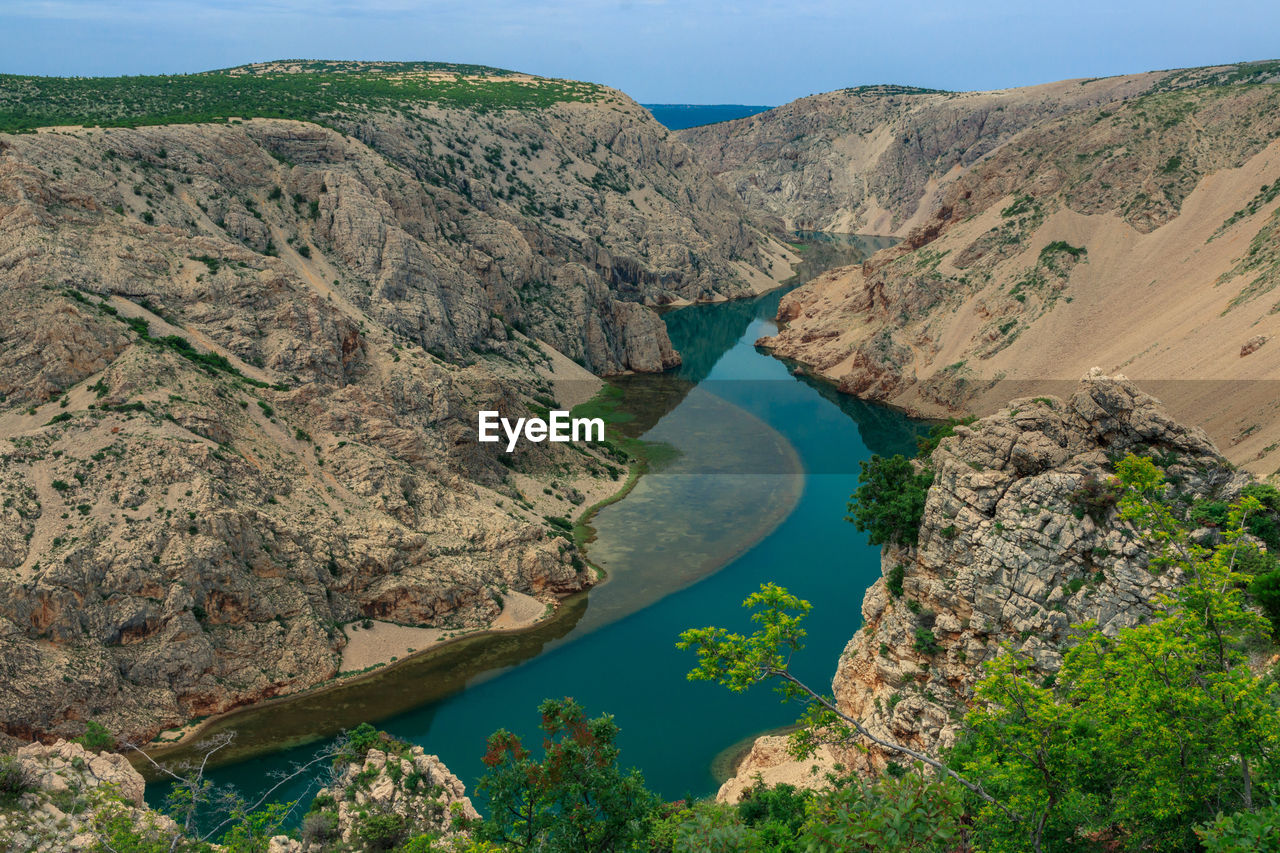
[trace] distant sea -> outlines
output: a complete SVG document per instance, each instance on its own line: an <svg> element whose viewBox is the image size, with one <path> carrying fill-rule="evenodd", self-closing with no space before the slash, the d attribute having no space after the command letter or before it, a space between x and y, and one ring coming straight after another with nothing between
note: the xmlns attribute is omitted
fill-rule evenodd
<svg viewBox="0 0 1280 853"><path fill-rule="evenodd" d="M726 104L707 105L688 104L641 104L650 111L659 122L670 129L675 130L746 117L771 109L770 106Z"/></svg>

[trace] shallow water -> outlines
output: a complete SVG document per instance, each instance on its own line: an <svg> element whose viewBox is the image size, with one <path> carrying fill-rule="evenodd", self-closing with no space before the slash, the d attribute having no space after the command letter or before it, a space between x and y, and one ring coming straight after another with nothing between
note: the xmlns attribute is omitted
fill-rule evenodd
<svg viewBox="0 0 1280 853"><path fill-rule="evenodd" d="M365 681L226 718L223 727L235 729L241 754L271 746L277 751L216 769L212 778L250 793L265 789L269 775L309 755L319 745L299 746L365 720L438 754L473 790L487 735L500 727L533 737L542 698L573 696L592 714L611 712L620 726L623 762L641 767L650 786L667 798L714 793L712 762L717 754L753 733L790 723L796 714L762 689L743 696L684 679L693 657L674 648L675 637L685 628L713 624L740 630L749 627L739 603L765 581L777 581L816 604L809 625L809 644L796 669L818 687L828 685L840 652L859 625L862 592L879 574L878 552L843 519L861 462L873 453L911 452L923 425L887 409L839 396L827 385L792 375L788 365L753 347L757 336L773 333L779 291L753 300L685 308L666 314L669 332L686 361L679 371L659 377L636 377L621 383L635 427L646 439L668 441L682 452L671 464L641 479L629 497L602 510L594 522L599 535L588 554L610 572L609 582L565 604L555 618L531 632L470 638L443 654L406 661ZM280 792L279 797L306 797L306 779ZM852 258L867 247L850 242L843 250ZM163 786L151 785L148 800L163 797Z"/></svg>

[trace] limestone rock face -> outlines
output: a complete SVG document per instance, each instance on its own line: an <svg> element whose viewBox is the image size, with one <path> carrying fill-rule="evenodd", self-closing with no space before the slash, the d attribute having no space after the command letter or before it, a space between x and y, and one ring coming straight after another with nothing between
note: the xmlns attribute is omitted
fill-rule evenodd
<svg viewBox="0 0 1280 853"><path fill-rule="evenodd" d="M835 772L837 762L834 751L826 745L819 746L813 757L802 761L792 757L788 751L789 737L781 735L759 737L737 768L734 776L723 783L717 793L717 802L733 804L740 801L744 793L761 781L768 786L788 784L803 788L820 788L826 783L826 773Z"/></svg>
<svg viewBox="0 0 1280 853"><path fill-rule="evenodd" d="M906 235L912 226L936 208L941 188L1025 129L1072 111L1102 105L1140 93L1164 75L1158 73L1059 83L990 92L944 92L896 86L865 86L806 97L758 115L677 132L712 172L753 209L777 217L790 228L838 232Z"/></svg>
<svg viewBox="0 0 1280 853"><path fill-rule="evenodd" d="M1229 467L1201 430L1175 424L1154 399L1123 378L1093 374L1068 398L1021 399L945 439L933 454L935 481L929 492L917 547L885 547L882 566L886 577L897 565L905 568L901 597L890 594L883 577L866 592L862 607L863 624L843 653L833 685L840 707L865 722L872 731L931 754L951 744L983 662L1008 645L1031 656L1044 676L1057 672L1071 625L1092 620L1107 635L1148 618L1156 596L1180 582L1176 574L1149 571L1146 553L1111 507L1095 520L1072 494L1088 479L1108 477L1113 459L1133 451L1162 459L1174 488L1193 496L1231 498L1251 479ZM882 768L888 756L876 750L846 758L863 768ZM921 650L918 631L932 632L938 651Z"/></svg>

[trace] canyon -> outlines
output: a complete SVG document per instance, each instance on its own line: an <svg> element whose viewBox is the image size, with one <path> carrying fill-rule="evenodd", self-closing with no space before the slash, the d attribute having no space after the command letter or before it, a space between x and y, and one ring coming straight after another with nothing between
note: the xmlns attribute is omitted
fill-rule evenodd
<svg viewBox="0 0 1280 853"><path fill-rule="evenodd" d="M518 422L592 402L603 378L674 371L684 360L657 309L742 300L779 288L813 247L791 243L797 230L894 236L866 261L825 271L779 298L774 329L756 342L818 393L881 402L916 416L981 415L938 445L917 545L889 545L848 629L832 685L838 706L877 734L934 755L953 744L983 662L1010 645L1052 678L1074 624L1091 619L1109 633L1142 621L1179 578L1156 572L1120 518L1080 511L1078 493L1128 451L1156 457L1187 500L1228 500L1280 467L1275 288L1280 282L1280 62L1157 72L969 94L875 85L812 96L750 117L672 132L617 90L487 69L426 63L267 63L213 74L217 85L299 86L319 105L187 121L167 115L118 127L123 104L45 124L43 112L0 138L0 484L0 727L10 743L74 738L93 719L130 744L183 735L192 721L334 683L358 631L431 630L432 641L536 620L600 580L573 526L647 467L621 444L477 441L478 410ZM719 796L734 801L756 778L818 784L775 735L759 740ZM419 747L402 757L374 753L344 776L398 777L400 765L438 775L459 809L471 809L458 779ZM727 344L668 387L617 384L671 400L627 438L635 441L689 394L742 332L736 326ZM314 94L358 79L419 82L430 95L357 102ZM831 745L817 764L882 773L893 755ZM8 88L56 106L77 90L23 77ZM72 761L66 741L28 753L35 762Z"/></svg>
<svg viewBox="0 0 1280 853"><path fill-rule="evenodd" d="M537 105L506 110L406 99L396 109L348 104L318 122L271 118L99 128L66 126L0 136L0 284L6 309L0 320L0 478L5 498L0 514L0 716L5 732L23 739L78 735L90 718L138 744L190 720L322 683L338 675L349 622L371 619L459 631L488 626L520 595L550 606L595 578L571 540L551 521L618 489L632 459L610 444L576 452L555 444L522 447L505 459L475 440L475 411L524 412L579 403L600 386L596 374L665 369L679 362L651 305L723 299L767 288L787 269L788 248L750 224L677 140L621 93L583 84ZM338 71L250 67L228 76L239 86L285 77L322 85ZM541 79L473 72L478 92L544 92ZM385 76L386 69L347 64L341 74Z"/></svg>

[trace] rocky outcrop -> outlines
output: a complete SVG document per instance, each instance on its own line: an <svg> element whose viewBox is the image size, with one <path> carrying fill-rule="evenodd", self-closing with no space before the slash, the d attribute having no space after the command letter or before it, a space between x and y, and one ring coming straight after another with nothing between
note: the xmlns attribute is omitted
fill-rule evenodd
<svg viewBox="0 0 1280 853"><path fill-rule="evenodd" d="M1280 371L1280 352L1252 344L1277 332L1274 289L1280 282L1277 213L1280 202L1280 87L1274 62L1114 79L1114 101L1072 100L1097 82L1057 84L1042 91L1046 107L1011 136L983 134L983 156L951 169L908 220L894 218L903 242L860 265L829 273L784 297L779 316L786 326L760 343L839 385L841 390L929 416L992 412L1013 396L1060 393L1093 364L1136 377L1157 391L1176 417L1204 426L1233 462L1268 476L1280 460L1280 432L1264 382ZM939 115L934 133L950 133L955 123ZM874 132L895 128L896 119L884 118ZM913 179L897 175L889 185L913 185ZM815 146L815 159L835 158Z"/></svg>
<svg viewBox="0 0 1280 853"><path fill-rule="evenodd" d="M866 592L862 608L863 624L841 657L833 689L841 707L881 734L932 754L951 744L983 662L1008 647L1030 656L1044 677L1056 673L1072 626L1090 620L1106 635L1143 621L1151 614L1156 596L1179 583L1177 572L1154 572L1148 565L1149 551L1108 503L1085 504L1088 485L1110 476L1113 460L1131 452L1152 456L1162 465L1180 497L1230 499L1251 480L1221 457L1202 430L1175 424L1157 401L1123 378L1093 374L1066 400L1050 397L1010 401L1007 409L962 428L933 452L934 484L929 491L917 547L884 549L882 564L886 578L902 567L901 595L894 595L883 577ZM880 768L887 756L873 750L857 763Z"/></svg>
<svg viewBox="0 0 1280 853"><path fill-rule="evenodd" d="M122 820L128 825L148 834L176 834L178 828L169 818L151 811L143 801L145 782L122 754L91 752L78 744L59 741L52 745L31 744L21 748L14 755L0 757L15 762L25 777L27 790L13 802L0 804L0 844L7 850L58 853L62 851L94 851L103 849L101 845L103 827L109 822Z"/></svg>
<svg viewBox="0 0 1280 853"><path fill-rule="evenodd" d="M1092 620L1107 635L1150 617L1156 597L1179 583L1177 572L1151 570L1147 550L1105 496L1088 503L1089 486L1106 482L1114 460L1130 452L1153 456L1181 497L1231 499L1252 479L1226 462L1202 430L1173 422L1159 402L1121 376L1108 377L1095 370L1068 398L1043 397L1014 400L996 414L957 428L931 455L935 479L928 493L917 546L886 546L882 553L882 576L864 593L861 626L841 655L832 688L839 707L883 738L935 755L953 743L985 662L1009 647L1031 657L1043 677L1057 672L1073 625ZM873 746L868 750L837 749L836 758L846 766L869 773L901 758ZM775 764L774 773L796 773L807 766L774 749L774 760L743 767L734 785L751 785L750 774Z"/></svg>
<svg viewBox="0 0 1280 853"><path fill-rule="evenodd" d="M0 842L6 850L50 853L120 849L104 842L154 845L154 849L185 849L194 842L171 818L145 805L145 781L122 754L90 751L78 744L59 740L51 745L29 744L0 759L12 763L23 776L25 791L12 801L0 802ZM339 849L391 849L377 844L394 839L400 843L423 835L446 839L466 833L454 828L454 820L474 820L479 817L465 793L464 785L436 756L424 754L422 748L384 739L390 751L371 749L361 758L337 763L332 769L332 783L318 792L301 827L301 839L281 834L269 840L269 853L298 853ZM369 816L381 817L375 842L369 832ZM217 851L225 848L214 843L207 848Z"/></svg>
<svg viewBox="0 0 1280 853"><path fill-rule="evenodd" d="M826 785L828 773L838 773L838 762L831 747L819 744L813 757L802 761L795 760L789 751L790 739L787 735L770 735L757 738L735 769L735 775L724 782L717 792L717 803L738 803L747 791L758 785L772 787L785 783L802 788L814 788Z"/></svg>
<svg viewBox="0 0 1280 853"><path fill-rule="evenodd" d="M393 825L396 837L401 841L424 834L446 837L458 834L454 821L476 820L479 816L465 792L465 786L436 756L425 754L421 747L392 742L390 750L370 749L362 758L338 764L333 783L318 792L304 824L304 838L299 850L324 850L337 840L347 844L359 843L365 838L370 818L381 818L383 823Z"/></svg>

